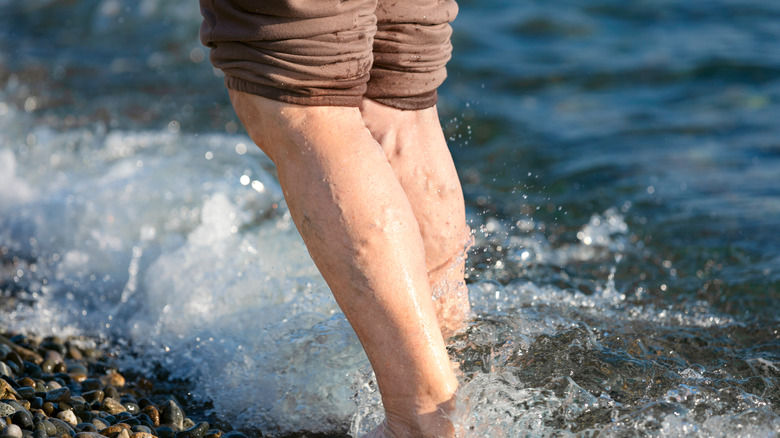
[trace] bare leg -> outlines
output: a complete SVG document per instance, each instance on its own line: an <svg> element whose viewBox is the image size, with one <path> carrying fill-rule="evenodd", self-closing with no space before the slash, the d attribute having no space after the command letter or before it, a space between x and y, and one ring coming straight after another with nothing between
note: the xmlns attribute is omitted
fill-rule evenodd
<svg viewBox="0 0 780 438"><path fill-rule="evenodd" d="M292 216L312 257L358 336L374 369L386 412L386 423L371 436L416 437L452 437L452 424L445 418L458 385L450 365L432 301L426 266L424 245L412 208L381 147L366 128L357 108L310 107L285 104L231 90L233 105L252 138L277 165L280 182Z"/></svg>
<svg viewBox="0 0 780 438"><path fill-rule="evenodd" d="M466 250L471 241L470 231L465 221L465 210L462 189L438 117L436 107L415 111L404 111L381 104L369 99L363 99L361 113L366 126L382 147L411 204L424 241L426 261L430 283L436 299L434 303L439 321L445 338L463 326L470 312L467 289L464 280Z"/></svg>

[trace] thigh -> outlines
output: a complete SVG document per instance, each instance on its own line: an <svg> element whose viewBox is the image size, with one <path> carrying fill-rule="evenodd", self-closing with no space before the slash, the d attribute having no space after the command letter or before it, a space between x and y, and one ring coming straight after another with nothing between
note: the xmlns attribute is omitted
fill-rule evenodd
<svg viewBox="0 0 780 438"><path fill-rule="evenodd" d="M377 23L378 27L374 41L374 62L371 70L366 97L396 108L412 110L428 108L436 103L436 90L446 77L446 63L450 59L452 47L450 42L451 30L450 24L456 17L458 9L455 0L380 0L376 9Z"/></svg>
<svg viewBox="0 0 780 438"><path fill-rule="evenodd" d="M372 60L373 37L376 30L375 0L264 0L200 0L203 20L200 33L202 42L211 49L210 57L213 64L225 74L225 81L228 88L289 103L312 105L358 106L361 98L365 92Z"/></svg>

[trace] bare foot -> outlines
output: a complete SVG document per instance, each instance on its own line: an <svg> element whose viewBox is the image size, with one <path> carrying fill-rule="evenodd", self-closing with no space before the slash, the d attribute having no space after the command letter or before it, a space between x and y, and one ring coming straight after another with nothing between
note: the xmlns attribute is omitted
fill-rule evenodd
<svg viewBox="0 0 780 438"><path fill-rule="evenodd" d="M411 419L411 423L408 419L394 418L393 414L387 413L391 420L385 420L362 438L455 438L455 429L449 417L449 415L454 408L454 402L450 401L442 404L440 408L435 412L417 416Z"/></svg>

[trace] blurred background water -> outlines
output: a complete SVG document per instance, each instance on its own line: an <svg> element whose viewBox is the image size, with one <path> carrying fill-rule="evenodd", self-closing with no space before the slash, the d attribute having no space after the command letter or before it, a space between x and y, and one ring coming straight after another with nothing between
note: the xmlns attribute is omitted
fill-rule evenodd
<svg viewBox="0 0 780 438"><path fill-rule="evenodd" d="M467 331L451 340L450 350L463 369L460 420L464 436L778 436L780 425L780 80L780 3L773 0L629 1L462 1L454 37L455 52L440 99L440 113L464 185L469 217L478 239L469 261L469 287L476 314ZM269 162L249 141L230 107L222 82L197 38L200 15L195 2L179 0L0 0L0 322L24 332L99 335L134 353L131 366L159 370L189 382L191 394L217 418L265 435L358 434L378 421L379 403L367 360L296 235Z"/></svg>

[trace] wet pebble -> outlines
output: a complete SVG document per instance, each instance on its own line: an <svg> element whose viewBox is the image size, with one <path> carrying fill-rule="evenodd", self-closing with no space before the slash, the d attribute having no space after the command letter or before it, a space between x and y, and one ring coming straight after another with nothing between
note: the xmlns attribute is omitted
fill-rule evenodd
<svg viewBox="0 0 780 438"><path fill-rule="evenodd" d="M11 415L12 423L24 429L32 429L33 425L33 418L31 413L28 410L24 409L20 410Z"/></svg>
<svg viewBox="0 0 780 438"><path fill-rule="evenodd" d="M103 410L113 415L118 414L125 411L125 409L123 405L115 399L111 397L108 397L103 400L102 406L102 410Z"/></svg>
<svg viewBox="0 0 780 438"><path fill-rule="evenodd" d="M14 374L10 367L3 362L0 362L0 376L14 377L13 376Z"/></svg>
<svg viewBox="0 0 780 438"><path fill-rule="evenodd" d="M104 420L100 418L94 418L91 420L91 424L99 431L101 431L106 428L109 427L110 424Z"/></svg>
<svg viewBox="0 0 780 438"><path fill-rule="evenodd" d="M16 399L20 398L19 394L16 391L8 382L3 379L0 379L0 399Z"/></svg>
<svg viewBox="0 0 780 438"><path fill-rule="evenodd" d="M46 401L54 403L58 403L65 402L69 401L71 396L70 393L70 389L66 387L62 388L56 389L49 391L46 395Z"/></svg>
<svg viewBox="0 0 780 438"><path fill-rule="evenodd" d="M74 427L79 423L78 419L72 410L66 410L58 413L57 418L65 422Z"/></svg>
<svg viewBox="0 0 780 438"><path fill-rule="evenodd" d="M211 429L208 422L196 422L189 418L173 398L161 396L155 389L155 383L145 377L130 378L112 366L98 350L88 348L82 349L75 344L51 337L41 342L34 337L20 336L6 337L0 332L0 438L247 438L244 434L236 432L226 433L218 429Z"/></svg>
<svg viewBox="0 0 780 438"><path fill-rule="evenodd" d="M163 407L160 413L160 422L173 425L180 430L183 429L184 416L181 409L173 400L169 400Z"/></svg>
<svg viewBox="0 0 780 438"><path fill-rule="evenodd" d="M14 407L4 402L0 402L0 417L5 417L9 416L15 412L16 410Z"/></svg>
<svg viewBox="0 0 780 438"><path fill-rule="evenodd" d="M0 437L9 438L23 438L23 433L21 428L14 424L4 427L0 433Z"/></svg>

